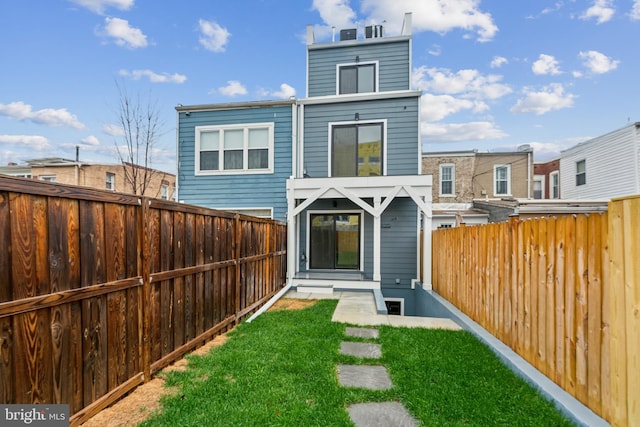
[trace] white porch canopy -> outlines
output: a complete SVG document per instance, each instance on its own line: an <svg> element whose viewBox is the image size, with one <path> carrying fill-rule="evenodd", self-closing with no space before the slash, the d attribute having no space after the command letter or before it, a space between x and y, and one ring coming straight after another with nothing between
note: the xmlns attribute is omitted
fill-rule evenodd
<svg viewBox="0 0 640 427"><path fill-rule="evenodd" d="M373 217L373 281L379 283L381 279L380 264L381 216L396 197L411 198L425 216L424 240L421 252L424 269L424 285L431 286L431 225L432 211L431 207L432 175L409 175L407 176L387 176L332 178L289 178L286 185L288 206L287 218L288 228L288 280L291 285L298 270L298 230L297 223L299 215L316 201L320 199L348 199ZM416 260L418 264L416 278L419 278L420 260ZM373 205L364 200L373 199Z"/></svg>

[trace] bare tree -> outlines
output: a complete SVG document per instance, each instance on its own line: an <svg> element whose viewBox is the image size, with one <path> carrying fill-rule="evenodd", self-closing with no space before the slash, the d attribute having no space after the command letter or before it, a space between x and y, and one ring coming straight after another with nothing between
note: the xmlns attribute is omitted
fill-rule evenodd
<svg viewBox="0 0 640 427"><path fill-rule="evenodd" d="M129 95L126 89L116 82L119 98L116 114L118 124L123 132L124 145L116 143L117 154L124 170L125 183L130 189L132 194L145 195L152 179L160 172L152 168L152 159L154 151L154 146L162 134L160 116L156 100L151 100L150 95L143 100L138 93L135 97Z"/></svg>

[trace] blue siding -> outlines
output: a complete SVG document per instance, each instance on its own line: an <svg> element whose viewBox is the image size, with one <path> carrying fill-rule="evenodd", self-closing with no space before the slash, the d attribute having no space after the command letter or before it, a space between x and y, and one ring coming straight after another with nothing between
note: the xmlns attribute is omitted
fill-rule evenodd
<svg viewBox="0 0 640 427"><path fill-rule="evenodd" d="M310 177L325 177L329 175L328 165L329 131L328 125L330 122L353 121L356 111L361 121L381 119L387 119L386 162L387 175L401 175L418 174L419 156L419 136L418 97L382 100L315 105L306 106L304 112L305 119L304 132L304 165Z"/></svg>
<svg viewBox="0 0 640 427"><path fill-rule="evenodd" d="M309 78L308 97L336 95L336 68L337 64L354 63L357 55L359 62L379 61L379 92L389 91L406 90L410 89L409 73L410 69L410 45L408 37L399 37L393 41L389 39L377 40L361 40L354 42L333 43L319 48L310 47L308 53L308 74Z"/></svg>
<svg viewBox="0 0 640 427"><path fill-rule="evenodd" d="M382 227L381 234L381 287L406 288L411 286L411 279L417 279L417 241L418 214L417 207L410 198L396 198L383 213L381 220ZM400 278L400 285L396 285L395 278Z"/></svg>
<svg viewBox="0 0 640 427"><path fill-rule="evenodd" d="M206 111L194 111L188 116L181 112L179 116L178 143L178 154L179 158L178 177L179 200L189 204L221 209L230 208L253 207L273 208L274 219L284 220L287 209L286 192L286 181L291 175L292 137L292 111L291 106L234 109ZM274 173L200 176L195 175L195 126L236 124L274 122Z"/></svg>

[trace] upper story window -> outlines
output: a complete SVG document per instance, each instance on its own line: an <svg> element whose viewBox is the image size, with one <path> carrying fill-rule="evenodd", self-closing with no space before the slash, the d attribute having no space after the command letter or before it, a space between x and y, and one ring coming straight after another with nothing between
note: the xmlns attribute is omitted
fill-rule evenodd
<svg viewBox="0 0 640 427"><path fill-rule="evenodd" d="M585 185L586 183L586 160L583 160L576 162L576 186Z"/></svg>
<svg viewBox="0 0 640 427"><path fill-rule="evenodd" d="M455 164L446 164L440 164L440 196L455 196Z"/></svg>
<svg viewBox="0 0 640 427"><path fill-rule="evenodd" d="M383 175L383 155L384 123L378 122L374 123L359 123L335 125L331 125L331 173L333 177L376 176Z"/></svg>
<svg viewBox="0 0 640 427"><path fill-rule="evenodd" d="M559 197L559 173L558 171L554 171L549 174L550 178L550 198L553 199L558 199Z"/></svg>
<svg viewBox="0 0 640 427"><path fill-rule="evenodd" d="M250 124L215 126L202 126L196 127L196 156L195 173L199 175L219 174L260 173L273 172L274 128L273 123L256 123Z"/></svg>
<svg viewBox="0 0 640 427"><path fill-rule="evenodd" d="M161 199L165 200L169 200L169 185L165 183L162 183L161 186Z"/></svg>
<svg viewBox="0 0 640 427"><path fill-rule="evenodd" d="M368 93L377 91L377 62L358 63L337 65L338 73L337 79L338 81L338 94Z"/></svg>
<svg viewBox="0 0 640 427"><path fill-rule="evenodd" d="M54 175L43 175L39 177L40 180L48 182L56 182L56 176Z"/></svg>
<svg viewBox="0 0 640 427"><path fill-rule="evenodd" d="M510 178L511 166L509 165L494 165L494 196L511 196L511 191Z"/></svg>
<svg viewBox="0 0 640 427"><path fill-rule="evenodd" d="M545 197L545 179L544 175L536 175L534 176L533 185L533 198L536 199L544 199Z"/></svg>
<svg viewBox="0 0 640 427"><path fill-rule="evenodd" d="M108 190L115 190L115 174L110 172L106 172L106 183L105 188Z"/></svg>

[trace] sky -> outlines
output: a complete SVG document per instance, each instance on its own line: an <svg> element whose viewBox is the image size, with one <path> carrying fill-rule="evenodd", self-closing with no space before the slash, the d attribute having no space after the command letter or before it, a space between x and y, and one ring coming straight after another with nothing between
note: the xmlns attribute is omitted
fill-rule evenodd
<svg viewBox="0 0 640 427"><path fill-rule="evenodd" d="M176 172L176 105L208 104L306 97L306 27L313 24L316 41L331 41L332 29L359 28L373 24L383 24L386 37L400 34L405 12L413 12L412 89L422 90L420 135L424 151L452 151L476 149L480 152L514 150L525 143L533 147L536 162L557 158L562 150L640 120L640 0L237 0L192 0L185 2L161 0L25 0L0 2L0 165L46 157L74 158L78 146L81 161L117 163L116 147L124 143L117 121L121 91L142 105L154 105L163 130L154 145L153 167L171 172Z"/></svg>

